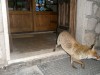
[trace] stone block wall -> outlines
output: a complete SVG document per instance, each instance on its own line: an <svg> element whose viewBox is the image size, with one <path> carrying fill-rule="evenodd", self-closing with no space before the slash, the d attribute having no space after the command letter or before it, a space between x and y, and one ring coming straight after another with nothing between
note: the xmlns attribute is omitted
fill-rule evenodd
<svg viewBox="0 0 100 75"><path fill-rule="evenodd" d="M86 44L90 46L91 45L94 43L95 43L95 46L98 47L100 46L100 0L86 0L91 3L90 8L91 6L91 12L90 10L91 14L86 15L87 20L88 18L87 23L87 28L85 30L85 34L84 39ZM96 40L96 41L95 42L95 40Z"/></svg>
<svg viewBox="0 0 100 75"><path fill-rule="evenodd" d="M77 21L76 36L77 39L80 43L90 46L95 43L95 47L100 47L100 0L78 0L77 7Z"/></svg>

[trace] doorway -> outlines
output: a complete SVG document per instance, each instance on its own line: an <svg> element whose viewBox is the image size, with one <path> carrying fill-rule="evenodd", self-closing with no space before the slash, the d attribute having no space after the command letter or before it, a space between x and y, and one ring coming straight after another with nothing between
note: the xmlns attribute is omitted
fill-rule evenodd
<svg viewBox="0 0 100 75"><path fill-rule="evenodd" d="M51 1L53 0L47 1L49 0L43 0L41 3L40 0L35 0L37 1L33 0L8 0L9 13L10 27L9 32L10 30L10 42L11 52L10 50L11 56L11 60L16 59L28 57L42 54L52 52L53 47L54 48L56 41L56 33L53 33L56 31L57 25L57 0ZM38 6L38 11L37 9ZM46 9L43 9L44 8Z"/></svg>
<svg viewBox="0 0 100 75"><path fill-rule="evenodd" d="M27 57L34 56L47 53L53 52L53 48L55 47L56 41L56 34L52 32L41 32L43 33L39 32L40 33L35 32L37 33L33 33L29 34L31 33L28 33L24 34L26 33L22 34L12 34L12 40L13 46L12 44L13 48L12 46L13 50L11 52L11 59L16 59L23 58Z"/></svg>
<svg viewBox="0 0 100 75"><path fill-rule="evenodd" d="M51 4L47 2L46 1L46 5L48 3L48 7L47 11L40 11L36 9L39 4L39 0L36 0L37 2L29 0L8 0L8 6L11 5L9 9L10 11L9 10L10 27L9 29L10 33L10 44L11 48L10 55L11 60L13 60L23 58L39 55L48 53L52 52L54 47L55 47L56 43L56 41L57 37L55 32L56 32L58 25L58 17L57 17L59 12L57 10L53 9L51 9L52 5L55 5L53 6L57 9L59 8L56 8L58 4L58 1L56 2L52 0L49 1L51 1L52 4L52 1L55 3L50 5ZM76 1L74 0L70 0L69 4L70 8L70 12L68 18L69 16L69 28L70 32L74 37L75 35L75 21L76 15L75 17L76 11ZM23 6L23 4L26 4L22 2L25 1L29 4L28 7L21 6L21 2ZM19 4L19 5L17 8L17 4ZM14 5L15 3L15 6L13 6ZM43 6L39 7L40 8ZM13 7L12 9L12 5ZM12 2L13 1L15 2ZM17 10L19 11L16 11Z"/></svg>

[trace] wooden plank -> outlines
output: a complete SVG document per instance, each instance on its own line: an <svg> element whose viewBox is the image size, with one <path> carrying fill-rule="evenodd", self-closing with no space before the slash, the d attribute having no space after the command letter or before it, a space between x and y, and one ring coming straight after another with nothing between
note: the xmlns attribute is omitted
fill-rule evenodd
<svg viewBox="0 0 100 75"><path fill-rule="evenodd" d="M70 0L70 33L71 33L73 37L75 37L76 29L76 11L77 7L76 9L77 5L77 0Z"/></svg>
<svg viewBox="0 0 100 75"><path fill-rule="evenodd" d="M10 28L12 33L23 32L28 32L33 30L33 25L32 18L32 14L30 13L22 13L22 12L18 14L18 11L15 15L15 13L9 15L10 21Z"/></svg>

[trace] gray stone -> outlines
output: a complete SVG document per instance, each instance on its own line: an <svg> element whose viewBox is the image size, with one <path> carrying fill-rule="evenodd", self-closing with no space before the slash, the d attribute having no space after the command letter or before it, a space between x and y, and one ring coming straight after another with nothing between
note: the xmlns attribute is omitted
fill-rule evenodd
<svg viewBox="0 0 100 75"><path fill-rule="evenodd" d="M94 15L86 15L86 18L90 19L93 18L98 19L98 17Z"/></svg>
<svg viewBox="0 0 100 75"><path fill-rule="evenodd" d="M96 40L96 47L98 47L99 49L100 45L100 35L96 36L98 37Z"/></svg>
<svg viewBox="0 0 100 75"><path fill-rule="evenodd" d="M100 36L99 34L99 39L97 41L97 46L100 47Z"/></svg>
<svg viewBox="0 0 100 75"><path fill-rule="evenodd" d="M24 68L17 73L16 75L44 75L41 71L37 66L31 66L33 67Z"/></svg>
<svg viewBox="0 0 100 75"><path fill-rule="evenodd" d="M92 19L88 19L87 26L87 30L95 30L95 27L97 23L97 20L94 18L90 18Z"/></svg>
<svg viewBox="0 0 100 75"><path fill-rule="evenodd" d="M93 32L85 32L85 38L84 36L85 43L86 45L91 46L93 43L94 45L94 42L96 38L96 34Z"/></svg>
<svg viewBox="0 0 100 75"><path fill-rule="evenodd" d="M87 1L86 3L86 7L85 11L86 9L85 13L86 15L90 15L93 14L92 9L93 2Z"/></svg>
<svg viewBox="0 0 100 75"><path fill-rule="evenodd" d="M75 64L75 66L79 69L72 68L70 61L70 58L65 58L61 59L54 61L46 63L44 63L40 65L38 65L39 69L45 74L43 75L95 75L99 73L100 73L100 61L88 60L83 60L83 61L85 64L85 69L82 69L80 65L79 64Z"/></svg>
<svg viewBox="0 0 100 75"><path fill-rule="evenodd" d="M100 34L100 24L99 22L96 26L95 32L98 34Z"/></svg>
<svg viewBox="0 0 100 75"><path fill-rule="evenodd" d="M44 75L41 70L37 67L37 65L28 66L24 65L17 67L19 64L18 64L16 65L14 66L16 67L11 67L7 69L8 68L4 69L0 69L0 75ZM13 69L14 69L14 70L13 71ZM12 70L12 71L11 72L11 70Z"/></svg>
<svg viewBox="0 0 100 75"><path fill-rule="evenodd" d="M98 8L98 5L94 3L93 6L93 14L94 16Z"/></svg>
<svg viewBox="0 0 100 75"><path fill-rule="evenodd" d="M88 1L99 2L100 2L100 0L86 0Z"/></svg>
<svg viewBox="0 0 100 75"><path fill-rule="evenodd" d="M99 73L95 75L100 75L100 73Z"/></svg>
<svg viewBox="0 0 100 75"><path fill-rule="evenodd" d="M100 18L100 8L98 8L95 15Z"/></svg>

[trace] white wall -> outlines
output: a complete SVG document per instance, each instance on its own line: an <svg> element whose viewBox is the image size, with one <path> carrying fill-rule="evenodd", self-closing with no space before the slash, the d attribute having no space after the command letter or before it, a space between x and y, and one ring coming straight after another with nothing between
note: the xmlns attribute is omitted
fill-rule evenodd
<svg viewBox="0 0 100 75"><path fill-rule="evenodd" d="M3 65L7 63L8 58L10 57L9 54L9 42L8 29L7 15L6 2L6 0L0 0L0 64L2 64ZM1 65L0 65L0 66L1 66Z"/></svg>
<svg viewBox="0 0 100 75"><path fill-rule="evenodd" d="M2 7L1 2L0 0L0 64L1 64L5 63L3 62L5 59L5 48L4 44L5 46L4 39L4 33L3 24L2 13L2 9L1 5Z"/></svg>

